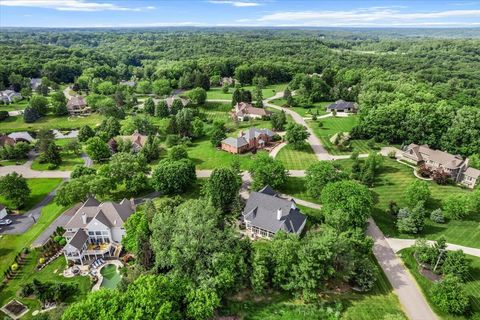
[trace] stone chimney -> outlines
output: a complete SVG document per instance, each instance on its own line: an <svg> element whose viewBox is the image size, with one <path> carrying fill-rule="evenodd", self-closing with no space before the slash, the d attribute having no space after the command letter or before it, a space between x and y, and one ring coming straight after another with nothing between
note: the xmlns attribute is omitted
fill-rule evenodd
<svg viewBox="0 0 480 320"><path fill-rule="evenodd" d="M282 216L282 209L280 208L278 209L277 210L277 220L281 220Z"/></svg>
<svg viewBox="0 0 480 320"><path fill-rule="evenodd" d="M85 213L86 212L83 212L81 218L82 216L82 220L83 224L87 224L87 217Z"/></svg>

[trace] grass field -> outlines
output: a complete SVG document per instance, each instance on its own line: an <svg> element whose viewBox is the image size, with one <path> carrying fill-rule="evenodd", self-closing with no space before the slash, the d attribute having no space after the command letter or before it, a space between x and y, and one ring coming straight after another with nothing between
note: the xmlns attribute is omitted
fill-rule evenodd
<svg viewBox="0 0 480 320"><path fill-rule="evenodd" d="M307 122L310 127L314 132L314 133L321 141L330 154L337 155L349 154L355 150L361 153L369 153L373 151L367 144L367 140L350 140L351 150L345 151L341 151L330 142L330 138L335 134L341 132L350 132L354 126L358 125L359 118L355 115L345 117L330 117L322 119L318 119L317 121L309 120ZM383 145L376 143L375 150L377 150ZM320 128L319 123L323 123Z"/></svg>
<svg viewBox="0 0 480 320"><path fill-rule="evenodd" d="M26 203L22 209L21 207L21 212L30 210L33 206L39 202L58 186L62 179L57 179L40 178L36 179L27 179L27 183L31 191ZM11 203L1 196L0 197L0 203L1 203L7 206L7 208L11 206Z"/></svg>
<svg viewBox="0 0 480 320"><path fill-rule="evenodd" d="M56 260L40 271L37 271L35 267L40 256L39 252L35 250L30 253L25 265L23 265L16 277L8 282L7 286L0 291L0 306L2 306L10 300L10 299L15 298L25 304L30 308L29 313L21 319L28 319L32 317L32 311L40 309L40 302L34 298L21 298L18 294L22 286L33 281L33 279L37 279L43 282L46 281L58 283L61 282L75 284L77 288L75 292L67 303L71 303L82 299L90 291L91 286L89 277L81 276L70 278L66 278L58 274L65 268L66 263L63 255L56 259Z"/></svg>
<svg viewBox="0 0 480 320"><path fill-rule="evenodd" d="M50 170L63 171L68 171L73 170L74 165L80 165L84 164L84 160L79 156L70 152L63 152L62 150L61 155L62 161L60 165L57 167ZM33 161L31 168L34 170L42 171L49 170L49 164L47 163L40 163L37 156L37 158Z"/></svg>
<svg viewBox="0 0 480 320"><path fill-rule="evenodd" d="M315 203L320 204L320 203L319 199L317 199L313 198L308 195L307 190L305 186L305 180L304 178L296 177L288 177L287 181L280 189L281 192L296 198L308 201Z"/></svg>
<svg viewBox="0 0 480 320"><path fill-rule="evenodd" d="M316 102L312 104L311 108L297 107L292 107L288 108L294 111L303 117L311 117L312 114L316 114L319 116L327 114L326 110L326 106L327 106L333 102ZM286 104L286 100L282 98L280 99L276 99L270 102L278 106L282 106Z"/></svg>
<svg viewBox="0 0 480 320"><path fill-rule="evenodd" d="M41 118L33 123L25 123L22 116L18 116L10 117L0 123L0 131L8 133L18 131L35 131L41 129L57 129L61 130L77 129L85 125L89 125L94 127L102 122L103 116L95 114L83 117L58 117L50 115Z"/></svg>
<svg viewBox="0 0 480 320"><path fill-rule="evenodd" d="M340 319L353 320L388 319L388 317L396 317L393 319L406 319L385 275L380 271L379 278L373 290L367 293L356 293L352 292L333 294L323 294L319 300L319 304L307 304L287 293L283 293L272 291L265 295L259 296L255 295L249 291L244 292L227 300L225 304L219 311L220 315L225 316L230 316L235 315L241 319L250 320L284 320L325 319L326 315L320 306L323 304L334 308L335 303L341 303L341 311Z"/></svg>
<svg viewBox="0 0 480 320"><path fill-rule="evenodd" d="M318 161L312 149L308 144L301 150L296 150L289 144L282 148L276 157L276 159L282 162L287 169L305 169L314 163Z"/></svg>
<svg viewBox="0 0 480 320"><path fill-rule="evenodd" d="M445 320L464 319L468 319L468 317L456 316L447 314L438 309L435 304L431 301L430 290L433 286L433 282L422 275L418 270L418 264L413 256L414 248L408 248L400 251L400 254L404 263L408 268L410 272L414 277L419 285L432 308L440 318ZM480 314L480 258L471 256L467 256L470 264L470 274L465 284L465 288L470 297L472 311Z"/></svg>
<svg viewBox="0 0 480 320"><path fill-rule="evenodd" d="M28 105L28 101L24 99L18 102L9 104L7 105L0 104L0 111L4 110L5 111L14 111L19 110L17 111L24 110Z"/></svg>

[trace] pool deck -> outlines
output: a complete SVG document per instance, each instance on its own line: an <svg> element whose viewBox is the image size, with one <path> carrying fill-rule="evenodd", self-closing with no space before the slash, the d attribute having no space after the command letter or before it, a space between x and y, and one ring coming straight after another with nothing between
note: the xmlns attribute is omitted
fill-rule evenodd
<svg viewBox="0 0 480 320"><path fill-rule="evenodd" d="M123 267L123 263L121 261L117 260L108 260L107 262L98 269L97 276L98 279L96 284L93 286L92 291L96 291L100 289L103 281L103 274L102 276L101 271L105 266L109 265L113 265L112 264L116 266L118 271L118 268L122 268Z"/></svg>

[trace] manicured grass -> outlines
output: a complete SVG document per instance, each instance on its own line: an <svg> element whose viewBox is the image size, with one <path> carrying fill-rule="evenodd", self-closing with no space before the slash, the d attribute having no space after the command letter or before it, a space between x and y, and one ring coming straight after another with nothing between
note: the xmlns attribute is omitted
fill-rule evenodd
<svg viewBox="0 0 480 320"><path fill-rule="evenodd" d="M320 204L320 203L319 199L316 199L309 196L305 185L305 180L304 178L296 177L288 177L287 182L278 190L285 194L289 195L296 198L308 201L315 203Z"/></svg>
<svg viewBox="0 0 480 320"><path fill-rule="evenodd" d="M31 192L27 201L23 208L21 208L21 212L30 210L33 206L39 202L58 186L62 179L54 178L56 179L40 178L35 179L27 179L27 183L31 191ZM11 207L11 203L1 196L0 197L0 203L4 204L8 207Z"/></svg>
<svg viewBox="0 0 480 320"><path fill-rule="evenodd" d="M62 150L61 155L62 161L60 165L57 167L50 170L62 171L68 171L73 170L74 165L82 165L84 164L84 160L78 155L74 154L70 152L63 152ZM37 156L37 158L33 161L31 168L34 170L43 171L49 170L49 164L47 163L40 163Z"/></svg>
<svg viewBox="0 0 480 320"><path fill-rule="evenodd" d="M314 163L318 161L313 151L309 145L305 145L303 149L299 150L294 149L291 144L288 144L282 148L276 157L276 159L282 162L287 169L305 169Z"/></svg>
<svg viewBox="0 0 480 320"><path fill-rule="evenodd" d="M28 105L28 101L24 99L18 102L9 104L8 105L0 104L0 111L4 110L5 111L9 111L24 110Z"/></svg>
<svg viewBox="0 0 480 320"><path fill-rule="evenodd" d="M289 109L293 110L294 111L303 117L311 117L313 113L319 116L327 114L326 110L326 106L327 106L333 102L315 102L309 107L311 108L297 107L290 107ZM286 104L286 100L282 98L278 99L276 99L270 102L272 103L279 106L283 106Z"/></svg>
<svg viewBox="0 0 480 320"><path fill-rule="evenodd" d="M23 247L28 247L61 213L65 211L65 208L54 203L50 203L42 209L40 217L32 227L24 233L19 235L0 235L0 255L3 259L0 259L0 274L3 275L3 273L13 261L13 260L17 253L21 251Z"/></svg>
<svg viewBox="0 0 480 320"><path fill-rule="evenodd" d="M34 298L23 298L18 294L22 286L33 281L35 278L45 283L45 281L58 283L60 282L73 284L77 285L77 289L67 303L71 303L79 300L85 297L90 290L91 286L89 277L82 276L78 276L71 278L66 278L58 274L64 270L66 263L62 255L46 267L40 271L36 270L37 261L40 257L40 252L37 250L33 250L29 255L25 264L21 268L15 277L15 278L9 281L5 288L0 291L0 305L2 306L10 300L14 298L25 304L30 308L29 312L24 318L31 318L32 311L40 309L40 302Z"/></svg>
<svg viewBox="0 0 480 320"><path fill-rule="evenodd" d="M200 110L204 113L205 113L208 119L214 121L219 121L227 123L227 122L231 121L231 118L229 113L232 108L230 103L212 102L207 102L204 106L200 107Z"/></svg>
<svg viewBox="0 0 480 320"><path fill-rule="evenodd" d="M222 150L216 148L212 146L211 142L207 138L203 138L192 143L187 149L189 157L193 160L195 164L197 169L213 169L223 167L227 167L231 165L235 159L239 159L240 163L242 169L248 169L254 156L252 153L240 154L235 155Z"/></svg>
<svg viewBox="0 0 480 320"><path fill-rule="evenodd" d="M431 307L441 319L447 320L460 319L468 319L468 317L449 315L442 311L432 302L431 298L430 291L434 283L429 279L425 277L420 273L418 264L413 256L414 250L413 248L409 248L399 251L400 255L404 263L407 267L418 283ZM471 300L472 311L480 314L480 258L471 256L467 256L470 267L470 273L468 279L465 284L465 288Z"/></svg>
<svg viewBox="0 0 480 320"><path fill-rule="evenodd" d="M392 237L413 238L413 236L399 233L395 225L395 220L385 211L388 207L390 201L395 201L401 207L407 206L404 197L404 193L407 186L413 181L417 179L413 174L413 169L396 161L385 158L380 174L378 177L373 190L377 203L373 216L384 234ZM480 217L469 217L462 221L450 221L445 224L441 224L433 223L427 216L425 228L420 236L433 240L438 239L441 235L445 236L448 242L473 247L480 247L480 229L479 227ZM440 186L433 182L428 182L431 193L431 198L427 204L428 212L441 206L441 201L446 197L453 194L459 194L468 192L470 191L453 185L445 186Z"/></svg>
<svg viewBox="0 0 480 320"><path fill-rule="evenodd" d="M22 159L20 160L0 160L0 166L4 166L19 165L23 164L28 160Z"/></svg>
<svg viewBox="0 0 480 320"><path fill-rule="evenodd" d="M10 117L0 123L0 129L4 132L27 131L34 131L42 129L77 129L85 125L89 125L93 127L97 126L103 120L103 116L97 114L93 114L82 117L58 117L51 115L43 117L33 123L25 123L22 116L18 116Z"/></svg>
<svg viewBox="0 0 480 320"><path fill-rule="evenodd" d="M351 292L331 294L322 294L319 300L319 304L307 304L287 293L274 291L270 291L265 295L258 296L249 291L245 291L238 294L234 297L229 298L219 311L221 316L236 316L241 319L250 320L279 319L284 320L325 319L325 314L318 305L325 304L332 307L337 301L342 305L340 319L356 320L387 319L388 316L396 316L395 319L406 319L385 275L380 271L377 283L372 291L367 293L359 293Z"/></svg>

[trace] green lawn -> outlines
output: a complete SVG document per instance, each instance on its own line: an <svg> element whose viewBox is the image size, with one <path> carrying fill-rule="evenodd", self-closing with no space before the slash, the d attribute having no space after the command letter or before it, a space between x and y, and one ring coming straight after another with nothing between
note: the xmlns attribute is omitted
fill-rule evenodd
<svg viewBox="0 0 480 320"><path fill-rule="evenodd" d="M40 302L34 298L22 298L18 293L23 285L32 282L34 278L42 281L72 283L77 285L77 290L67 303L71 303L79 300L85 297L90 290L91 286L89 277L81 276L70 278L66 278L58 274L65 268L66 263L63 255L58 258L46 267L40 271L36 270L36 265L41 253L34 249L29 255L26 262L22 267L16 277L8 282L7 286L0 291L0 306L2 306L9 301L14 298L22 302L30 308L29 313L21 319L28 319L32 317L32 311L40 309Z"/></svg>
<svg viewBox="0 0 480 320"><path fill-rule="evenodd" d="M303 117L311 117L312 114L316 114L319 116L327 114L326 110L326 106L327 106L333 102L316 102L312 104L310 108L298 107L290 107L289 109L293 110L294 111ZM286 104L286 100L282 98L278 99L276 99L270 102L278 106L282 106Z"/></svg>
<svg viewBox="0 0 480 320"><path fill-rule="evenodd" d="M291 144L288 144L282 148L276 157L276 159L280 161L284 164L287 169L307 169L309 166L318 161L313 151L309 145L305 145L305 147L301 150L297 150L293 148Z"/></svg>
<svg viewBox="0 0 480 320"><path fill-rule="evenodd" d="M57 187L62 180L57 178L53 179L43 178L38 178L36 179L27 179L27 183L31 191L31 192L27 201L23 208L21 208L21 212L30 210L33 206L39 202L44 198L53 190ZM0 203L5 204L8 208L12 204L0 195Z"/></svg>
<svg viewBox="0 0 480 320"><path fill-rule="evenodd" d="M350 142L352 149L347 151L340 151L330 142L330 138L335 134L341 132L350 132L358 123L359 119L357 115L353 115L346 117L330 117L322 119L318 119L317 121L309 120L307 122L309 126L314 132L314 133L321 141L330 154L337 155L341 155L350 154L354 149L360 153L369 153L373 151L370 147L367 146L367 140L350 140ZM375 150L377 150L383 145L376 143ZM319 123L323 123L320 128Z"/></svg>
<svg viewBox="0 0 480 320"><path fill-rule="evenodd" d="M322 319L326 319L325 311L319 306L323 303L327 304L335 309L334 304L340 302L342 311L339 319L354 320L387 319L388 316L395 316L395 319L406 319L402 311L397 298L393 292L389 283L384 274L380 271L379 278L373 290L367 293L356 293L352 292L322 295L319 299L320 304L307 304L287 293L283 293L272 291L265 295L258 296L249 291L242 292L234 297L229 298L219 311L220 316L235 316L245 320L285 320Z"/></svg>
<svg viewBox="0 0 480 320"><path fill-rule="evenodd" d="M50 203L42 209L42 212L40 217L34 225L26 232L20 235L0 235L0 255L2 258L0 261L0 274L3 275L3 273L13 261L15 255L23 249L21 248L27 247L66 209L54 203Z"/></svg>
<svg viewBox="0 0 480 320"><path fill-rule="evenodd" d="M24 110L28 105L28 101L24 99L18 102L9 104L7 105L0 104L0 111L4 110L5 111L9 111Z"/></svg>
<svg viewBox="0 0 480 320"><path fill-rule="evenodd" d="M49 115L41 118L33 123L25 123L22 116L18 116L10 117L0 123L0 130L3 132L28 131L34 131L42 129L77 129L85 125L89 125L94 127L102 122L103 116L96 114L82 117L60 117Z"/></svg>
<svg viewBox="0 0 480 320"><path fill-rule="evenodd" d="M418 264L413 256L414 248L408 248L400 251L400 254L404 263L408 268L410 272L414 277L422 290L431 307L441 319L448 320L459 319L468 319L468 317L450 315L445 313L438 309L431 299L429 292L433 285L433 282L422 275L418 270ZM480 258L471 256L467 256L471 267L469 278L465 285L466 286L466 290L470 297L472 309L473 312L480 313Z"/></svg>
<svg viewBox="0 0 480 320"><path fill-rule="evenodd" d="M82 165L84 164L84 160L78 155L74 154L70 152L63 152L62 150L61 155L62 161L60 165L57 167L50 170L64 171L68 171L73 170L74 165ZM42 171L49 170L49 164L47 163L40 163L37 156L37 158L33 161L31 168L34 170Z"/></svg>
<svg viewBox="0 0 480 320"><path fill-rule="evenodd" d="M403 197L405 190L409 183L417 179L413 174L413 169L396 161L386 158L385 159L382 170L373 189L374 195L377 201L378 201L373 215L377 223L385 235L404 238L413 238L413 235L402 234L398 232L394 223L394 219L385 211L388 207L389 201L395 201L400 207L404 207L406 204ZM448 242L473 247L480 248L480 217L474 217L468 218L463 221L450 221L445 224L441 224L433 223L427 216L425 229L420 236L433 240L438 239L441 235L445 236ZM442 199L449 195L470 192L467 190L453 185L445 186L438 185L433 182L429 182L429 188L431 192L431 198L427 204L429 211L440 207Z"/></svg>
<svg viewBox="0 0 480 320"><path fill-rule="evenodd" d="M20 160L0 160L0 166L4 166L19 165L23 164L28 160L22 159Z"/></svg>
<svg viewBox="0 0 480 320"><path fill-rule="evenodd" d="M296 177L288 177L287 182L278 190L285 194L289 195L296 198L308 201L315 203L320 204L320 203L319 199L316 199L309 196L305 185L305 180L304 178Z"/></svg>

